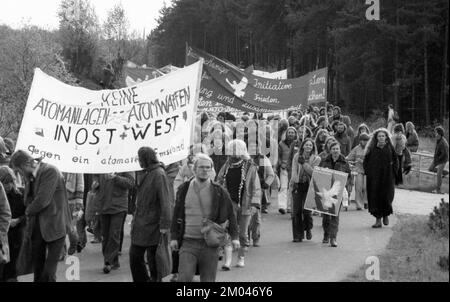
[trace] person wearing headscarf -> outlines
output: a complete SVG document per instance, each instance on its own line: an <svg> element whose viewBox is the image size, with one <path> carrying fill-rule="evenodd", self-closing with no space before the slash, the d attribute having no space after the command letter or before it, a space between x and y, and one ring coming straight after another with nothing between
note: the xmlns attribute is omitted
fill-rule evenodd
<svg viewBox="0 0 450 302"><path fill-rule="evenodd" d="M388 226L389 222L388 216L393 213L392 204L395 192L395 174L398 169L399 163L398 158L391 140L388 130L384 128L380 128L374 132L366 147L365 158L364 156L363 166L367 182L367 193L369 213L375 217L376 221L372 228L382 228L381 220L383 219L383 224Z"/></svg>
<svg viewBox="0 0 450 302"><path fill-rule="evenodd" d="M365 133L369 135L370 133L369 127L365 124L363 123L358 126L356 135L353 141L352 148L353 149L357 146L359 145L359 138L362 133Z"/></svg>

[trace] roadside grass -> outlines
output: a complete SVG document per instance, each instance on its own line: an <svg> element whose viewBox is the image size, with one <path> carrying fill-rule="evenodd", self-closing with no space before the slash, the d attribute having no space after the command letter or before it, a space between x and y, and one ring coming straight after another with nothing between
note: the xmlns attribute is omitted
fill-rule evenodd
<svg viewBox="0 0 450 302"><path fill-rule="evenodd" d="M400 215L396 224L393 228L393 234L386 249L382 254L378 256L380 265L380 282L449 282L449 273L448 268L445 270L439 266L440 257L449 255L449 239L444 237L440 237L431 231L427 224L428 216L418 215ZM342 281L347 282L368 282L365 275L368 265L364 265L356 272L350 275Z"/></svg>

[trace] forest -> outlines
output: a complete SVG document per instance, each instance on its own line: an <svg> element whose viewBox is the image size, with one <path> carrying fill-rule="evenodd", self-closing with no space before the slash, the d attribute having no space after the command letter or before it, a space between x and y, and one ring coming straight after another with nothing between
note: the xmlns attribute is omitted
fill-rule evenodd
<svg viewBox="0 0 450 302"><path fill-rule="evenodd" d="M106 64L111 63L119 80L123 65L128 61L158 68L170 64L180 67L184 66L186 44L199 48L239 66L269 71L287 69L289 77L297 77L319 68L328 67L328 101L364 119L383 115L388 104L393 104L404 122L410 120L419 126L430 126L448 120L448 0L402 0L380 1L380 20L366 20L366 11L370 5L363 0L175 0L161 8L157 27L147 35L130 31L125 8L117 3L108 14L108 18L101 24L89 0L62 0L58 13L60 21L59 29L51 31L31 26L16 30L0 24L0 62L2 66L0 73L0 126L3 132L17 132L17 124L6 131L8 121L17 123L21 114L32 78L32 71L36 66L68 83L98 89L101 73Z"/></svg>

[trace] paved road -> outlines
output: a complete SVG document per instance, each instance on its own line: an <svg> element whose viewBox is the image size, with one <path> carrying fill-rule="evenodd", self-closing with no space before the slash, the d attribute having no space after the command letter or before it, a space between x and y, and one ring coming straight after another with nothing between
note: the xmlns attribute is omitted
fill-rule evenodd
<svg viewBox="0 0 450 302"><path fill-rule="evenodd" d="M249 282L256 281L274 281L279 282L296 281L337 281L341 280L364 264L367 257L381 253L386 246L392 234L392 227L396 222L395 215L391 216L391 226L375 230L370 227L375 220L367 212L355 211L353 204L348 212L341 212L338 239L339 248L332 248L321 243L323 233L320 217L314 215L313 240L300 243L293 243L291 235L291 221L289 215L279 215L274 209L271 213L263 215L261 247L251 247L247 256L245 268L232 267L231 271L223 272L219 269L217 281ZM106 275L102 273L102 261L100 245L89 244L81 254L77 254L81 264L80 280L87 282L115 282L132 281L129 269L128 248L130 244L128 217L123 255L120 260L122 267L118 270ZM418 214L427 215L443 196L448 203L448 194L442 196L425 193L397 190L394 205L395 214ZM61 261L58 270L58 281L66 282L65 273L68 265ZM20 277L20 281L32 281L32 275ZM237 262L234 258L233 265Z"/></svg>

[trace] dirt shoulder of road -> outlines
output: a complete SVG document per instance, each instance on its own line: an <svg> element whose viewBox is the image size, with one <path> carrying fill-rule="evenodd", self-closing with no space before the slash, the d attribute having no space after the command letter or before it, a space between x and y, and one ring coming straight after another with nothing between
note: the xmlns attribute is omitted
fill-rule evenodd
<svg viewBox="0 0 450 302"><path fill-rule="evenodd" d="M372 281L391 282L449 282L448 262L446 269L441 266L444 256L449 256L449 242L448 238L440 237L431 231L427 224L428 220L428 216L422 215L398 215L398 220L393 229L393 234L384 252L378 256L380 269L379 280ZM348 282L361 282L368 281L366 277L367 264L341 281ZM374 271L372 269L368 274L373 276Z"/></svg>

